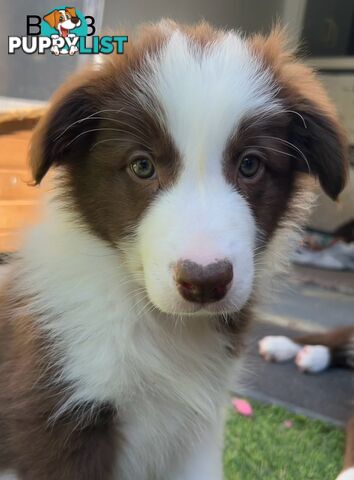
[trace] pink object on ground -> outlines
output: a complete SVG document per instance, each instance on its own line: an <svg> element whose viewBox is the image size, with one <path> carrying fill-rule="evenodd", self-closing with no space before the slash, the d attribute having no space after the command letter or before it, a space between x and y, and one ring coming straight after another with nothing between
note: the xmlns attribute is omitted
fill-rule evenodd
<svg viewBox="0 0 354 480"><path fill-rule="evenodd" d="M288 429L289 429L293 427L293 422L290 420L286 420L283 422L283 426Z"/></svg>
<svg viewBox="0 0 354 480"><path fill-rule="evenodd" d="M238 413L244 416L248 416L249 417L253 415L253 409L249 402L246 400L238 398L234 398L233 400L232 398L232 404L237 413Z"/></svg>

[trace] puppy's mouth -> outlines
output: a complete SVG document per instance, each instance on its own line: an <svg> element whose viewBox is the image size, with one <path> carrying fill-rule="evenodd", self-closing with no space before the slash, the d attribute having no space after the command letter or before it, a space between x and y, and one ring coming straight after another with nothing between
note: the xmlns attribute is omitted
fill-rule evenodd
<svg viewBox="0 0 354 480"><path fill-rule="evenodd" d="M59 28L61 36L65 38L66 37L68 36L69 32L69 30L65 28L60 25L59 24Z"/></svg>
<svg viewBox="0 0 354 480"><path fill-rule="evenodd" d="M199 303L201 304L192 303L187 305L178 312L179 315L195 316L206 315L213 315L230 314L235 313L236 310L233 307L229 302L222 300L214 303Z"/></svg>

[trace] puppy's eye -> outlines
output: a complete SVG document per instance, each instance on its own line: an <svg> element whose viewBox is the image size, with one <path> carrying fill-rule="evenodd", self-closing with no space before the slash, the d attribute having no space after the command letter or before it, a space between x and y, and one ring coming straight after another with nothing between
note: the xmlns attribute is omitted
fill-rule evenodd
<svg viewBox="0 0 354 480"><path fill-rule="evenodd" d="M257 154L250 152L249 153L245 153L241 159L239 166L239 171L242 176L246 179L252 179L256 177L262 171L264 167L262 160Z"/></svg>
<svg viewBox="0 0 354 480"><path fill-rule="evenodd" d="M64 17L62 16L60 16L59 19L60 22L64 21Z"/></svg>
<svg viewBox="0 0 354 480"><path fill-rule="evenodd" d="M130 164L130 168L134 175L141 179L151 179L155 177L155 169L154 165L149 157L138 157L133 160Z"/></svg>

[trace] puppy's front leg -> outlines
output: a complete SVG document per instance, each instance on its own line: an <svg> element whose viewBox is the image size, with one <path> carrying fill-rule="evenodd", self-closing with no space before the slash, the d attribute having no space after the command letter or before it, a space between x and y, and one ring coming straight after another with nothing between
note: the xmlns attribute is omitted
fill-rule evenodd
<svg viewBox="0 0 354 480"><path fill-rule="evenodd" d="M214 427L209 429L205 434L200 437L197 444L195 445L184 459L183 464L177 474L170 480L222 480L223 478L222 456L223 446L222 426L216 425Z"/></svg>
<svg viewBox="0 0 354 480"><path fill-rule="evenodd" d="M78 418L69 413L51 425L46 421L39 422L34 425L24 424L18 434L19 446L25 446L18 454L19 460L17 466L19 480L113 480L117 438L115 415L113 408L105 405L101 406L83 406L82 409L87 408L90 415L85 418Z"/></svg>

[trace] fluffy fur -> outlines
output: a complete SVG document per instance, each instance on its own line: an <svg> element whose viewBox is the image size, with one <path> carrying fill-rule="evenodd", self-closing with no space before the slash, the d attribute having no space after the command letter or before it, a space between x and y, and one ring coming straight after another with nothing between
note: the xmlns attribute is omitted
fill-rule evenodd
<svg viewBox="0 0 354 480"><path fill-rule="evenodd" d="M347 168L345 140L330 105L311 71L283 52L278 31L259 44L259 38L247 39L234 32L216 31L206 24L188 28L166 22L142 30L123 56L102 61L91 70L72 79L53 99L52 107L36 129L30 154L34 181L38 184L51 167L58 167L54 197L48 201L44 222L30 233L16 260L0 298L0 320L2 335L0 421L4 434L0 444L0 466L15 469L21 480L114 480L195 480L222 480L222 410L242 351L243 339L263 277L275 268L284 237L288 246L298 223L308 209L306 172L318 177L325 191L335 198L345 182ZM189 302L177 292L174 265L183 258L203 266L226 258L233 268L233 281L224 298L212 303ZM262 160L258 176L248 180L239 173L242 154L252 151ZM148 180L137 179L129 165L139 155L152 160L157 174ZM309 89L307 93L292 80L298 68Z"/></svg>

